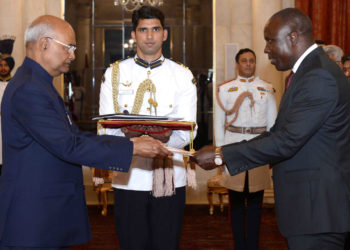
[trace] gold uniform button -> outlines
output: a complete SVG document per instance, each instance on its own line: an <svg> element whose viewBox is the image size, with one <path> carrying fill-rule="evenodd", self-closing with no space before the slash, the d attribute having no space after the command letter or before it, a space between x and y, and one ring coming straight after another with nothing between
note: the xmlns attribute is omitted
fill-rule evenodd
<svg viewBox="0 0 350 250"><path fill-rule="evenodd" d="M128 104L124 104L124 107L128 107Z"/></svg>
<svg viewBox="0 0 350 250"><path fill-rule="evenodd" d="M148 106L147 111L150 111L150 108Z"/></svg>
<svg viewBox="0 0 350 250"><path fill-rule="evenodd" d="M169 108L172 108L172 104L171 105L170 103Z"/></svg>

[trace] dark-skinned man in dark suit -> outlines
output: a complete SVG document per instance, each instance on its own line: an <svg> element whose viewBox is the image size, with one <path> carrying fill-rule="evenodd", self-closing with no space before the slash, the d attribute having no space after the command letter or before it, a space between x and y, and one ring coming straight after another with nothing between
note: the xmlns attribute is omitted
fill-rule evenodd
<svg viewBox="0 0 350 250"><path fill-rule="evenodd" d="M225 162L231 176L258 166L273 162L273 174L276 211L279 228L282 234L286 237L289 249L297 250L310 249L343 249L346 233L350 228L350 197L349 193L350 179L350 86L337 64L330 60L321 48L317 48L312 33L312 24L310 19L302 12L296 9L288 8L278 12L271 17L265 26L264 33L266 44L265 50L272 64L280 71L292 69L293 75L289 85L281 101L278 115L274 126L267 132L249 141L227 145L220 148L207 146L198 151L192 159L205 169L211 169Z"/></svg>

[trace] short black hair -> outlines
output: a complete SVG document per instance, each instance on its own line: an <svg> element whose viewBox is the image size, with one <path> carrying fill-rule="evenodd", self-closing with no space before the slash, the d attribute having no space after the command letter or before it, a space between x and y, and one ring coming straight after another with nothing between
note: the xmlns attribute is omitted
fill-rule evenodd
<svg viewBox="0 0 350 250"><path fill-rule="evenodd" d="M286 24L290 26L292 30L314 42L312 31L312 22L311 20L305 13L298 9L294 8L286 8L274 14L270 19L279 18L280 22L281 20L283 24Z"/></svg>
<svg viewBox="0 0 350 250"><path fill-rule="evenodd" d="M319 45L327 45L325 41L321 40L315 40L315 43Z"/></svg>
<svg viewBox="0 0 350 250"><path fill-rule="evenodd" d="M134 11L132 15L133 32L134 31L136 31L136 26L137 28L140 19L157 19L159 20L161 24L163 29L164 29L164 14L157 8L152 6L144 5L139 9Z"/></svg>
<svg viewBox="0 0 350 250"><path fill-rule="evenodd" d="M236 55L235 58L236 63L240 62L239 61L240 56L245 53L249 52L253 54L255 59L256 59L256 55L254 51L248 48L243 48L245 49L240 49Z"/></svg>
<svg viewBox="0 0 350 250"><path fill-rule="evenodd" d="M342 65L343 64L347 61L350 61L350 54L348 54L344 56L341 58Z"/></svg>

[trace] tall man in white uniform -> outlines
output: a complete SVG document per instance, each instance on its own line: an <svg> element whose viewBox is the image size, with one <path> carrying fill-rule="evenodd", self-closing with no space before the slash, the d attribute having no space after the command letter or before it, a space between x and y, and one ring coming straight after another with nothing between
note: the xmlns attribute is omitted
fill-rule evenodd
<svg viewBox="0 0 350 250"><path fill-rule="evenodd" d="M132 14L133 30L131 34L137 45L137 53L134 57L115 63L107 69L101 86L100 97L100 115L121 112L135 114L175 117L180 117L187 121L196 121L196 88L194 79L191 71L177 63L163 57L162 52L162 44L167 38L168 33L164 26L164 14L155 7L143 6ZM170 179L170 191L155 195L153 160L134 156L129 173L115 175L113 179L115 216L116 229L121 249L150 250L178 249L184 212L185 202L186 169L181 155L175 153L170 163L172 171L165 172L166 178ZM190 136L188 131L169 131L159 134L151 133L162 129L154 126L134 126L128 128L116 129L107 129L107 134L124 135L128 137L140 136L144 133L159 139L171 147L182 148L189 144Z"/></svg>
<svg viewBox="0 0 350 250"><path fill-rule="evenodd" d="M277 114L276 107L276 103L272 86L258 77L254 76L256 65L256 56L253 50L247 48L239 50L235 58L238 73L238 77L231 81L224 83L218 88L216 109L215 110L215 138L216 146L220 146L253 138L262 133L269 130L274 123ZM242 173L234 176L230 176L226 169L224 172L221 184L229 189L229 197L232 229L234 237L234 245L236 250L243 250L247 249L254 250L258 250L258 243L261 214L261 206L265 189L270 187L270 173L268 164Z"/></svg>

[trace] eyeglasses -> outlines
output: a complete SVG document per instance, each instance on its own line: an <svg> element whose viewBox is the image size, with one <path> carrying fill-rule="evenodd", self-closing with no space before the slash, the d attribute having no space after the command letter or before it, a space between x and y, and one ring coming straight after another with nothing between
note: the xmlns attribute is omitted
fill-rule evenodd
<svg viewBox="0 0 350 250"><path fill-rule="evenodd" d="M74 45L69 45L62 42L51 37L44 37L47 38L54 40L53 41L61 45L62 45L67 48L67 52L69 53L73 52L78 48Z"/></svg>

